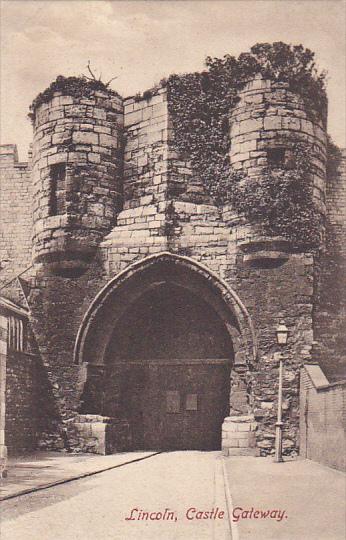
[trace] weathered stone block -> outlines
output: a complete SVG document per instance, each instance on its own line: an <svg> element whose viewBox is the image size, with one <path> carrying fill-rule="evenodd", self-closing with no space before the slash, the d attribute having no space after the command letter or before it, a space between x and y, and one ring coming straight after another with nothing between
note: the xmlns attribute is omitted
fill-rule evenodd
<svg viewBox="0 0 346 540"><path fill-rule="evenodd" d="M238 431L240 424L234 423L233 422L227 423L224 422L222 426L222 432L228 433L229 432L234 432Z"/></svg>
<svg viewBox="0 0 346 540"><path fill-rule="evenodd" d="M97 133L89 132L77 131L73 133L72 137L73 143L90 144L95 144L97 145L99 140L99 136Z"/></svg>
<svg viewBox="0 0 346 540"><path fill-rule="evenodd" d="M100 146L110 147L113 148L117 148L118 144L118 138L110 135L104 134L101 133L99 136L99 142Z"/></svg>
<svg viewBox="0 0 346 540"><path fill-rule="evenodd" d="M127 108L126 106L125 110L124 121L124 126L127 127L137 123L141 122L143 118L143 114L142 110L139 110L131 112L126 113Z"/></svg>
<svg viewBox="0 0 346 540"><path fill-rule="evenodd" d="M251 431L251 429L252 423L250 422L248 423L239 423L237 427L238 431L241 432L247 432Z"/></svg>
<svg viewBox="0 0 346 540"><path fill-rule="evenodd" d="M264 118L264 129L267 130L274 130L281 129L282 127L282 117L280 116L275 116L271 117L268 117Z"/></svg>
<svg viewBox="0 0 346 540"><path fill-rule="evenodd" d="M238 441L240 449L241 448L249 448L249 442L248 438L244 439L239 439Z"/></svg>
<svg viewBox="0 0 346 540"><path fill-rule="evenodd" d="M300 119L292 117L282 117L282 129L296 130L300 130L301 126L300 121Z"/></svg>
<svg viewBox="0 0 346 540"><path fill-rule="evenodd" d="M238 448L239 446L239 440L234 438L229 438L229 437L227 438L222 440L222 447L225 448Z"/></svg>
<svg viewBox="0 0 346 540"><path fill-rule="evenodd" d="M254 118L239 123L239 134L243 134L251 132L257 132L263 129L263 119L261 118ZM232 135L232 130L231 132L231 137Z"/></svg>

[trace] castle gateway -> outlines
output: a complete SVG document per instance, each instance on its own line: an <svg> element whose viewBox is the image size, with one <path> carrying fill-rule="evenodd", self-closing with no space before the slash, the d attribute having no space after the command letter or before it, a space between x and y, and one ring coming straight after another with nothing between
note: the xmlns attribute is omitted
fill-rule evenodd
<svg viewBox="0 0 346 540"><path fill-rule="evenodd" d="M299 371L302 364L319 362L330 381L344 377L345 313L342 308L345 253L344 215L345 194L342 157L326 175L327 156L326 111L307 103L306 95L295 85L258 74L236 88L229 100L227 122L209 122L213 112L201 120L199 108L192 108L191 129L180 113L189 100L177 101L177 77L143 94L124 99L101 82L59 77L33 104L34 141L28 163L18 163L15 145L4 145L1 150L2 185L1 294L6 298L1 314L2 363L8 376L1 390L7 413L1 422L9 452L43 448L106 453L127 450L222 449L226 455L273 454L278 388L278 360L275 330L282 318L289 329L283 389L283 453L296 455L299 445ZM206 179L220 178L220 154L230 173L213 186ZM209 149L218 128L225 130L223 140ZM198 91L214 92L204 75ZM201 132L200 146L194 142Z"/></svg>
<svg viewBox="0 0 346 540"><path fill-rule="evenodd" d="M230 395L230 372L235 363L234 342L236 349L248 346L243 336L251 341L251 330L246 319L248 315L238 298L227 285L205 267L186 257L176 256L168 252L148 257L132 265L105 286L88 310L78 333L75 351L75 361L86 366L87 375L82 397L82 412L97 414L101 413L119 423L129 438L124 442L126 449L155 449L159 450L180 449L219 449L221 445L221 425L229 413ZM243 405L247 407L247 396L243 391Z"/></svg>

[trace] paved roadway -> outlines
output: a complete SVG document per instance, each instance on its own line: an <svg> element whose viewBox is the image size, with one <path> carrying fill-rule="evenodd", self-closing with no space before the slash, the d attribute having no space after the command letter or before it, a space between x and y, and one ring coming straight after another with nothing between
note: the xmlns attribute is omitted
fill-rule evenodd
<svg viewBox="0 0 346 540"><path fill-rule="evenodd" d="M185 540L230 540L226 503L224 493L221 456L219 452L190 452L165 453L84 479L75 481L3 502L0 506L1 518L0 535L2 540ZM196 512L210 512L214 509L220 517L208 519L195 519L201 515ZM145 519L147 515L153 519Z"/></svg>

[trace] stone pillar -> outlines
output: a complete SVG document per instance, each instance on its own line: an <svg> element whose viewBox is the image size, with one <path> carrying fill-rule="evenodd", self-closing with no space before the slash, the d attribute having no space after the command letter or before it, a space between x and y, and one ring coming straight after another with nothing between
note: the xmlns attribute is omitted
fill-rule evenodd
<svg viewBox="0 0 346 540"><path fill-rule="evenodd" d="M7 316L0 314L0 478L5 478L7 475L6 467L7 457L7 448L5 444L5 434L6 412L6 370L7 348Z"/></svg>
<svg viewBox="0 0 346 540"><path fill-rule="evenodd" d="M247 365L244 356L238 352L235 359L235 363L231 375L230 416L225 418L222 427L222 451L224 456L258 456L260 451L256 447L256 441L255 432L257 428L257 424L252 413L249 398L247 375Z"/></svg>
<svg viewBox="0 0 346 540"><path fill-rule="evenodd" d="M222 453L226 456L259 456L259 450L256 446L255 431L257 427L257 423L254 420L254 416L252 414L248 415L234 416L226 417L222 426Z"/></svg>

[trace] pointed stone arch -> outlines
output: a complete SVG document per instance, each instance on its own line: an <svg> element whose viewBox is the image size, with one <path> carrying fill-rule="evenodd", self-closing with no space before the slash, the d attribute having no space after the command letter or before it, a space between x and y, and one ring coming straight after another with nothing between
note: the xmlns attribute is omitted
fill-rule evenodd
<svg viewBox="0 0 346 540"><path fill-rule="evenodd" d="M80 423L75 423L75 427L85 439L86 433L100 441L98 451L109 453L115 450L156 449L166 450L181 449L215 449L238 445L237 428L233 428L233 415L247 423L247 444L252 447L254 442L250 391L247 374L257 359L256 335L249 313L237 294L226 282L204 265L188 257L162 252L135 262L109 281L96 296L85 315L78 332L74 354L74 361L81 365L80 392ZM176 302L180 297L184 311L179 312L176 326L168 324L161 335L161 327L166 315L174 312ZM143 348L146 337L157 335L164 356L158 356L154 347ZM182 329L179 349L170 329L178 326ZM153 307L158 310L156 319L150 319ZM180 414L178 422L170 415L171 411ZM140 348L132 350L132 342L140 342ZM149 320L149 332L142 331ZM173 348L165 339L173 341ZM156 338L151 338L151 343L157 343ZM179 403L168 402L177 398ZM210 342L203 341L206 335ZM178 410L168 410L172 406Z"/></svg>
<svg viewBox="0 0 346 540"><path fill-rule="evenodd" d="M203 295L204 300L211 305L223 322L232 340L235 354L234 365L241 364L245 367L257 361L257 341L253 323L247 309L237 294L225 281L203 264L189 257L177 255L167 252L161 252L134 263L109 281L105 286L95 297L84 317L78 331L74 351L74 363L102 366L107 342L116 322L126 310L128 305L134 302L147 290L166 282L171 282L192 292L197 295Z"/></svg>

